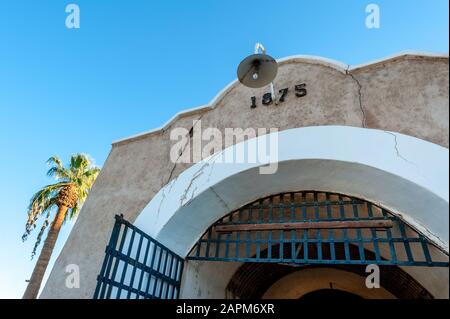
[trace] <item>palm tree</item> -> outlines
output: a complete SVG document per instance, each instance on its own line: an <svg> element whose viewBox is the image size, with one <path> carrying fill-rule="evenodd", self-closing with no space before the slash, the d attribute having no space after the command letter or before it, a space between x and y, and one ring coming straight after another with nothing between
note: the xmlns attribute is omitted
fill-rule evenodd
<svg viewBox="0 0 450 319"><path fill-rule="evenodd" d="M100 170L100 169L94 166L88 156L81 154L72 155L69 167L64 167L60 159L55 156L50 158L47 162L52 167L48 170L47 175L54 178L58 181L53 184L45 186L32 196L28 209L28 220L26 224L26 230L21 240L25 241L36 226L37 222L40 217L44 217L45 219L36 240L32 254L33 258L40 243L43 235L47 227L50 223L52 212L56 208L56 214L53 219L42 249L23 297L25 299L36 299L46 270L48 265L62 225L65 220L71 219L77 215L89 192Z"/></svg>

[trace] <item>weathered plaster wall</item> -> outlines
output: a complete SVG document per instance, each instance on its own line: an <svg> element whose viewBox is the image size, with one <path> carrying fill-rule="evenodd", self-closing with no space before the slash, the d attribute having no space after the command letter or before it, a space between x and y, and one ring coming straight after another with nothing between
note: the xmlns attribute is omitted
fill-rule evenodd
<svg viewBox="0 0 450 319"><path fill-rule="evenodd" d="M449 112L448 89L448 57L430 57L414 55L405 55L354 69L343 65L312 58L298 57L281 61L279 72L275 84L277 88L289 87L290 93L285 102L277 106L262 106L260 102L256 109L249 109L250 96L261 97L265 89L248 89L236 82L231 85L208 106L179 115L162 129L115 143L66 244L55 264L42 294L41 298L91 298L96 284L96 279L104 254L104 248L110 235L115 214L123 213L126 219L134 221L143 208L161 188L187 168L189 164L172 164L169 159L169 151L172 144L169 138L171 128L176 127L192 128L193 120L201 119L203 127L217 127L222 131L227 127L278 128L282 130L297 127L323 125L341 125L382 129L404 133L448 147L448 116ZM65 267L69 264L79 264L81 274L81 287L77 289L65 289ZM302 98L296 98L292 91L294 84L307 83L308 95Z"/></svg>
<svg viewBox="0 0 450 319"><path fill-rule="evenodd" d="M182 279L181 285L180 298L185 299L223 299L228 298L226 289L229 282L236 271L243 263L237 262L211 262L191 261L187 261L183 270L184 273Z"/></svg>

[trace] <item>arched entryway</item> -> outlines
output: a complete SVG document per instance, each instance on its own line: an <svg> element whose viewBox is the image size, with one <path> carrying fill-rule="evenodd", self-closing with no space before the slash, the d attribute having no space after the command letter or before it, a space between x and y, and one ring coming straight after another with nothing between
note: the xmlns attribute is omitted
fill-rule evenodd
<svg viewBox="0 0 450 319"><path fill-rule="evenodd" d="M335 193L312 191L303 191L272 195L246 205L220 219L209 228L187 256L187 266L192 261L211 264L219 278L227 272L232 274L225 288L227 298L253 299L260 298L300 298L304 295L325 289L337 289L362 298L376 298L427 299L435 297L424 286L402 268L420 267L421 271L435 278L448 266L448 256L432 244L427 239L384 208L363 200ZM380 267L380 289L371 289L365 286L366 267L370 264ZM188 276L205 277L211 290L218 289L227 281L216 279L220 284L211 284L215 279L207 270L210 266L194 264L202 269ZM224 267L224 262L242 263L234 268ZM200 284L197 290L207 289ZM187 285L194 284L187 280ZM328 295L322 291L321 296Z"/></svg>
<svg viewBox="0 0 450 319"><path fill-rule="evenodd" d="M448 256L425 237L386 209L367 201L342 194L316 191L301 191L271 195L248 204L224 216L210 226L185 259L118 216L96 290L96 297L135 298L175 298L210 297L254 299L259 298L292 298L297 299L309 294L326 296L325 290L335 289L361 298L431 298L443 296L445 287L440 287L444 278L448 278ZM380 269L380 288L370 288L365 283L366 265L374 265ZM420 272L410 276L411 268L419 268Z"/></svg>
<svg viewBox="0 0 450 319"><path fill-rule="evenodd" d="M164 298L167 292L177 292L174 296L195 298L224 297L228 283L242 263L253 262L336 265L363 265L373 263L384 266L395 265L411 276L434 297L448 297L448 175L442 163L448 163L448 150L424 141L396 133L346 127L310 127L283 131L278 134L279 147L278 170L272 175L261 175L258 169L268 163L251 163L235 164L217 163L215 156L194 165L164 187L150 202L133 225L126 225L140 236L123 235L125 244L118 248L117 240L111 247L111 259L105 261L100 281L101 285L113 285L133 296ZM294 221L302 224L293 228L261 229L229 229L237 225L216 225L246 208L248 217L248 203L256 205L268 198L282 198L281 207L289 196L301 196L305 195L307 219ZM242 231L251 233L250 240L231 238L237 246L233 259L217 243L228 237L227 233L238 233ZM139 236L151 238L156 244L145 251L140 251ZM182 276L173 273L174 261L186 258ZM114 257L133 266L117 270L109 264L114 264ZM136 266L145 279L130 284ZM204 238L215 234L211 227L222 226L222 238ZM274 224L268 219L271 203L266 204L263 224ZM111 278L108 267L121 273L119 282ZM146 264L144 255L156 256L157 264ZM276 238L251 238L264 231ZM141 291L143 282L154 288L155 292ZM377 209L377 218L369 217L369 207ZM276 244L284 247L278 250L283 256L274 256ZM302 215L304 207L300 207L294 219ZM291 218L287 216L277 224L285 224ZM294 240L281 234L290 234L296 232ZM342 260L337 252L341 246L344 252ZM328 211L324 207L331 208L332 219L327 217ZM233 151L239 144L221 153ZM358 217L353 209L359 205L366 206L357 208ZM318 212L319 220L311 220ZM335 234L339 234L340 242L336 242ZM341 217L343 207L349 208ZM373 252L373 260L366 251ZM326 205L315 205L319 201Z"/></svg>

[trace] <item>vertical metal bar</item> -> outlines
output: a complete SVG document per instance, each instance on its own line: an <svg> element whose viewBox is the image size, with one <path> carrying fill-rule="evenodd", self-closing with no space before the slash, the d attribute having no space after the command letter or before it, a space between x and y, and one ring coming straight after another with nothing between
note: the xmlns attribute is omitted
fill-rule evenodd
<svg viewBox="0 0 450 319"><path fill-rule="evenodd" d="M290 193L290 199L289 197L290 205L290 221L292 222L296 222L297 220L296 221L295 197L295 193Z"/></svg>
<svg viewBox="0 0 450 319"><path fill-rule="evenodd" d="M152 239L152 248L153 246L152 252L152 256L150 264L150 269L148 283L147 281L146 295L151 298L153 298L153 290L152 288L152 292L150 292L150 288L152 280L154 277L153 272L154 274L155 269L154 269L157 256L158 247L154 241ZM154 283L156 286L156 279L154 279Z"/></svg>
<svg viewBox="0 0 450 319"><path fill-rule="evenodd" d="M306 228L303 232L303 252L304 262L307 263L309 258L308 250L309 248L308 239L309 235L307 230ZM306 222L308 218L307 217L306 195L306 193L302 192L301 195L301 208L303 217L303 221Z"/></svg>
<svg viewBox="0 0 450 319"><path fill-rule="evenodd" d="M307 214L306 197L306 195L303 191L301 194L301 202L300 204L302 212L303 218L303 222L304 222L308 221Z"/></svg>
<svg viewBox="0 0 450 319"><path fill-rule="evenodd" d="M240 231L236 232L236 237L235 256L236 258L240 258L240 248L241 244L240 239ZM237 222L240 223L241 223L241 216L242 218L241 210L239 210L237 216Z"/></svg>
<svg viewBox="0 0 450 319"><path fill-rule="evenodd" d="M246 248L246 258L250 258L250 247L251 237L251 233L252 232L248 231L246 233L245 250Z"/></svg>
<svg viewBox="0 0 450 319"><path fill-rule="evenodd" d="M336 259L335 249L334 238L334 230L330 229L329 231L328 229L328 237L330 249L330 259L331 261L335 261ZM330 201L330 194L328 193L326 193L326 201L328 202L326 207L327 213L327 217L328 219L332 219L332 213Z"/></svg>
<svg viewBox="0 0 450 319"><path fill-rule="evenodd" d="M376 262L379 263L381 260L379 249L378 238L377 239L377 234L375 229L371 229L371 232L373 240L374 250Z"/></svg>
<svg viewBox="0 0 450 319"><path fill-rule="evenodd" d="M360 261L364 262L365 260L365 254L364 247L362 239L362 232L360 228L356 229L358 249L359 251ZM359 216L358 208L357 204L354 203L352 204L353 208L353 212L355 220L359 220L360 219Z"/></svg>
<svg viewBox="0 0 450 319"><path fill-rule="evenodd" d="M175 263L175 267L173 279L178 283L178 272L180 264L180 262L177 257ZM172 299L175 299L179 296L175 296L176 292L178 292L174 289L178 287L174 287L173 291L172 292Z"/></svg>
<svg viewBox="0 0 450 319"><path fill-rule="evenodd" d="M256 233L256 259L259 260L261 258L260 253L261 237L261 233L262 232L258 231Z"/></svg>
<svg viewBox="0 0 450 319"><path fill-rule="evenodd" d="M140 238L137 251L135 260L138 262L139 262L140 253L143 240L143 236L141 235L140 234ZM136 270L136 265L134 265L130 281L130 288L133 288L135 276ZM128 290L127 299L130 299L131 295L131 290L132 289Z"/></svg>
<svg viewBox="0 0 450 319"><path fill-rule="evenodd" d="M168 260L170 256L170 250L169 252L166 248L165 251L165 259L164 264L161 272L159 270L160 274L165 275L167 270L167 266ZM160 298L161 299L162 299L162 295L165 282L166 283L162 276L161 281L160 289L158 294Z"/></svg>
<svg viewBox="0 0 450 319"><path fill-rule="evenodd" d="M105 257L100 274L98 279L109 278L110 269L114 259L113 252L115 250L120 232L121 225L120 216L116 215L115 221L109 243L107 247ZM107 285L104 281L98 281L94 295L94 299L103 299Z"/></svg>
<svg viewBox="0 0 450 319"><path fill-rule="evenodd" d="M256 234L256 241L257 239L256 248L256 256L257 260L260 260L261 256L261 239L262 241L261 231L257 231ZM262 201L261 199L258 203L258 216L257 221L258 223L263 221L263 216Z"/></svg>
<svg viewBox="0 0 450 319"><path fill-rule="evenodd" d="M296 251L296 242L295 244L296 238L296 232L295 230L291 230L291 256L292 262L295 262L296 258L297 260ZM291 222L295 221L295 205L294 207L295 199L295 195L292 193L290 193L290 198L289 196L290 204L290 220Z"/></svg>
<svg viewBox="0 0 450 319"><path fill-rule="evenodd" d="M328 193L325 193L326 199L326 205L327 219L332 219L331 203L329 202L331 202L330 197L330 193L326 192Z"/></svg>
<svg viewBox="0 0 450 319"><path fill-rule="evenodd" d="M211 240L212 234L211 228L209 228L208 231L206 247L205 256L207 258L209 258L209 253Z"/></svg>
<svg viewBox="0 0 450 319"><path fill-rule="evenodd" d="M150 244L150 240L147 238L146 237L147 244L146 246L145 253L143 261L143 265L146 266L147 264L149 249ZM145 272L144 269L141 269L141 273L139 281L138 288L139 290L145 293L142 286L144 276ZM144 297L145 299L145 294Z"/></svg>
<svg viewBox="0 0 450 319"><path fill-rule="evenodd" d="M422 234L419 234L421 244L425 258L426 262L430 265L432 264L432 259L429 250L428 245L426 240Z"/></svg>
<svg viewBox="0 0 450 319"><path fill-rule="evenodd" d="M413 263L414 261L414 260L410 245L406 232L405 226L403 222L400 219L398 223L402 239L403 244L407 255L408 261L408 262Z"/></svg>
<svg viewBox="0 0 450 319"><path fill-rule="evenodd" d="M201 248L202 244L202 239L201 237L197 244L196 251L196 256L197 258L200 257Z"/></svg>
<svg viewBox="0 0 450 319"><path fill-rule="evenodd" d="M397 262L397 259L395 247L394 243L392 239L392 232L390 228L387 228L386 231L387 238L389 243L390 250L390 254L391 258L390 261L394 264L398 263ZM388 219L388 214L385 209L382 209L382 213L385 219Z"/></svg>
<svg viewBox="0 0 450 319"><path fill-rule="evenodd" d="M321 232L319 228L317 231L317 258L318 260L322 260L322 243ZM313 196L314 204L314 210L315 218L318 222L320 219L320 215L318 203L318 196L317 192L314 192Z"/></svg>
<svg viewBox="0 0 450 319"><path fill-rule="evenodd" d="M158 262L156 270L158 273L161 267L161 264L164 253L164 249L160 246L158 245L160 250L159 251L159 255ZM158 279L158 277L156 276L154 276L155 280L155 285L154 283L152 294L152 299L156 298L156 291L158 283L160 281L162 286L162 279ZM160 297L157 298L160 299ZM156 246L156 241L155 244Z"/></svg>
<svg viewBox="0 0 450 319"><path fill-rule="evenodd" d="M280 236L279 253L279 258L282 262L284 258L284 230L281 230L280 232Z"/></svg>
<svg viewBox="0 0 450 319"><path fill-rule="evenodd" d="M348 234L347 229L343 229L344 243L345 260L348 261L350 261L350 254L349 247ZM339 202L340 215L341 219L345 219L345 209L343 203L343 199L341 195L338 196L340 204Z"/></svg>
<svg viewBox="0 0 450 319"><path fill-rule="evenodd" d="M253 221L253 211L252 207L249 207L248 212L248 223L252 223Z"/></svg>
<svg viewBox="0 0 450 319"><path fill-rule="evenodd" d="M215 241L216 246L215 253L215 257L218 258L220 257L220 250L221 238L222 234L220 233L216 233L217 239L216 243Z"/></svg>
<svg viewBox="0 0 450 319"><path fill-rule="evenodd" d="M271 196L269 199L269 212L268 219L269 223L272 223L273 221L273 199Z"/></svg>
<svg viewBox="0 0 450 319"><path fill-rule="evenodd" d="M235 251L235 258L241 258L239 257L240 255L239 249L240 247L240 232L238 232L240 231L236 232Z"/></svg>
<svg viewBox="0 0 450 319"><path fill-rule="evenodd" d="M125 240L128 230L128 226L124 223L123 222L124 227L123 229L121 241L119 245L119 247L117 251L121 252L122 251ZM113 269L110 279L113 281L114 281L117 271L118 266L120 262L120 260L117 256L115 262ZM113 286L109 284L108 289L108 290L106 294L106 299L108 299L110 298Z"/></svg>
<svg viewBox="0 0 450 319"><path fill-rule="evenodd" d="M184 265L184 261L181 259L180 258L180 263L179 276L177 276L177 292L176 294L178 300L178 298L181 286L182 272L183 274Z"/></svg>
<svg viewBox="0 0 450 319"><path fill-rule="evenodd" d="M308 251L309 246L308 241L308 229L305 229L303 232L303 247L304 253L303 251L304 257L305 264L306 263L308 263L309 256Z"/></svg>
<svg viewBox="0 0 450 319"><path fill-rule="evenodd" d="M229 246L231 238L231 233L229 233L226 235L225 248L225 258L229 258ZM229 217L230 218L229 222L232 223L233 218L233 214L230 214Z"/></svg>
<svg viewBox="0 0 450 319"><path fill-rule="evenodd" d="M268 231L267 248L267 258L268 260L272 259L272 231Z"/></svg>
<svg viewBox="0 0 450 319"><path fill-rule="evenodd" d="M171 254L170 256L171 258L169 270L167 275L171 280L172 278L172 272L174 261L176 258L176 256ZM172 287L169 283L168 283L165 296L165 299L170 299L168 298L169 294L169 288Z"/></svg>
<svg viewBox="0 0 450 319"><path fill-rule="evenodd" d="M149 267L150 268L149 277L147 282L147 286L145 291L145 295L148 296L152 297L151 293L150 295L149 293L152 276L152 275L154 268L155 259L156 255L157 247L156 243L152 240L150 238L149 242L149 246L154 248L151 251L151 257Z"/></svg>
<svg viewBox="0 0 450 319"><path fill-rule="evenodd" d="M231 233L229 233L226 235L225 244L225 258L229 258L229 244L231 237Z"/></svg>
<svg viewBox="0 0 450 319"><path fill-rule="evenodd" d="M374 247L375 258L377 263L378 263L381 261L377 234L375 229L370 229L371 233ZM369 219L373 219L372 203L366 203L368 212Z"/></svg>
<svg viewBox="0 0 450 319"><path fill-rule="evenodd" d="M279 215L278 220L279 222L283 222L284 220L285 209L284 200L284 194L281 194L279 200L279 209L278 211ZM279 242L279 255L278 257L282 262L284 258L284 231L280 231Z"/></svg>
<svg viewBox="0 0 450 319"><path fill-rule="evenodd" d="M228 258L230 251L230 247L231 233L228 233L225 238L225 258ZM230 214L229 217L229 223L233 222L233 214ZM223 223L223 218L222 221Z"/></svg>
<svg viewBox="0 0 450 319"><path fill-rule="evenodd" d="M126 255L126 260L124 260L124 266L122 272L121 278L117 292L116 297L116 299L120 299L120 296L122 289L124 283L125 277L129 263L129 258L131 253L135 235L136 231L132 228L131 231L132 231L130 240L128 248Z"/></svg>
<svg viewBox="0 0 450 319"><path fill-rule="evenodd" d="M247 232L246 237L246 241L245 245L246 249L246 258L250 258L250 248L252 240L251 239L251 232ZM248 223L251 223L253 219L253 214L252 209L253 208L249 207L248 212Z"/></svg>
<svg viewBox="0 0 450 319"><path fill-rule="evenodd" d="M279 212L278 222L282 223L283 222L284 222L285 207L284 200L284 194L280 195L280 200L278 212Z"/></svg>
<svg viewBox="0 0 450 319"><path fill-rule="evenodd" d="M316 220L319 221L320 219L319 209L318 202L318 196L317 192L315 192L313 193L314 207L314 215Z"/></svg>

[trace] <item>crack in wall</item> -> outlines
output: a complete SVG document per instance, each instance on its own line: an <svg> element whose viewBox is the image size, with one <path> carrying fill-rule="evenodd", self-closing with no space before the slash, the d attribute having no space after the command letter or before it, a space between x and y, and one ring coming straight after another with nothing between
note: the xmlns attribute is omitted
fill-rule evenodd
<svg viewBox="0 0 450 319"><path fill-rule="evenodd" d="M366 115L365 110L363 106L362 97L362 86L358 79L351 73L349 72L350 66L351 65L348 65L346 71L345 69L345 74L351 77L358 87L358 91L359 107L361 111L362 115L362 127L365 128L366 128Z"/></svg>
<svg viewBox="0 0 450 319"><path fill-rule="evenodd" d="M228 205L215 190L211 185L210 189L213 193L226 208L227 208L228 212L231 212L231 210L229 206Z"/></svg>
<svg viewBox="0 0 450 319"><path fill-rule="evenodd" d="M384 131L385 133L394 137L394 147L397 157L401 158L401 159L410 164L417 166L416 164L410 161L402 155L401 154L399 150L398 144L397 135L389 131Z"/></svg>
<svg viewBox="0 0 450 319"><path fill-rule="evenodd" d="M191 137L189 137L189 138L183 147L182 151L181 151L176 160L170 171L169 176L165 183L161 184L162 192L161 196L162 196L160 203L158 207L156 219L158 219L163 202L164 201L166 197L165 192L165 188L170 182L169 193L172 189L173 185L176 181L177 177L170 183L173 175L178 163L178 161L183 155L185 151L187 146L190 145ZM195 124L203 117L203 113L196 121L189 130L190 133L194 128ZM169 129L164 129L166 130L162 130L164 134Z"/></svg>
<svg viewBox="0 0 450 319"><path fill-rule="evenodd" d="M220 151L219 151L210 158L211 165L207 180L209 182L215 165L216 163L216 159L220 156L222 156L222 152Z"/></svg>
<svg viewBox="0 0 450 319"><path fill-rule="evenodd" d="M168 178L163 186L169 183L172 178L174 172L177 166L178 162L178 161L183 155L185 151L187 146L190 145L191 139L193 137L189 136L188 142L184 145L182 150L178 156L171 170ZM199 116L199 117L194 123L189 130L189 133L188 133L190 136L190 132L192 132L195 126L202 118L204 114L203 114ZM168 130L164 131L165 132Z"/></svg>
<svg viewBox="0 0 450 319"><path fill-rule="evenodd" d="M170 193L178 177L179 176L175 177L172 181L172 178L178 163L178 161L183 155L187 147L190 143L192 138L191 133L196 125L202 118L204 114L201 114L191 127L189 130L189 138L183 147L175 162L170 171L169 176L165 183L162 185L162 189L161 200L158 206L156 219L158 219L162 205L166 197L165 190L166 186L170 185L168 192ZM185 190L180 200L180 206L182 206L184 201L187 197L189 191L195 179L196 179L202 174L204 168L211 164L207 163L201 167L194 175L188 186ZM190 202L194 196L194 194L198 187L195 187L191 194ZM214 162L208 175L208 180L209 180L213 167L215 163ZM164 134L168 129L163 130Z"/></svg>
<svg viewBox="0 0 450 319"><path fill-rule="evenodd" d="M205 163L205 164L201 166L197 172L195 172L193 176L188 185L184 191L182 196L180 198L180 206L183 206L183 203L186 199L191 188L192 188L194 181L198 178L204 173L204 169L210 165L209 163ZM191 199L193 198L195 190L198 188L196 186L191 195Z"/></svg>
<svg viewBox="0 0 450 319"><path fill-rule="evenodd" d="M165 184L161 186L164 186L169 183L172 178L174 172L177 166L178 162L178 161L181 157L186 149L186 148L190 143L190 138L186 141L188 142L184 145L182 150L176 160L170 172L168 179L167 179Z"/></svg>
<svg viewBox="0 0 450 319"><path fill-rule="evenodd" d="M161 197L162 197L158 207L156 216L156 220L158 220L161 208L164 200L165 200L166 196L165 192L166 188L167 187L165 185L162 189ZM178 177L177 177L170 181L170 187L169 184L167 186L169 186L169 188L168 192L170 193Z"/></svg>

